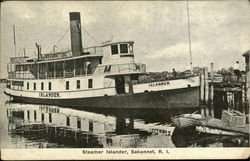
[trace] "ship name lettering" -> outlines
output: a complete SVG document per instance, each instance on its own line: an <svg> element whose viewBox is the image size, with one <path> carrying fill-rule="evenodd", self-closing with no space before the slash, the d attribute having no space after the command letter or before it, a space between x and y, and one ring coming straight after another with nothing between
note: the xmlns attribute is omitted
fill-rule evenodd
<svg viewBox="0 0 250 161"><path fill-rule="evenodd" d="M157 82L155 83L150 83L149 85L150 87L161 86L169 85L169 82Z"/></svg>
<svg viewBox="0 0 250 161"><path fill-rule="evenodd" d="M57 92L43 92L39 93L39 96L42 97L54 97L52 98L56 97L60 97L59 93Z"/></svg>

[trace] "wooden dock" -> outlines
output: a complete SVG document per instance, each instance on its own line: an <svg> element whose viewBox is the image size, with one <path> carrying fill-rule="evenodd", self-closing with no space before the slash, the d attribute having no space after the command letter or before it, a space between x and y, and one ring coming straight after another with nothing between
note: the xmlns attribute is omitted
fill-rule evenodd
<svg viewBox="0 0 250 161"><path fill-rule="evenodd" d="M227 79L223 77L221 81L216 81L214 78L213 62L210 66L210 71L208 71L208 68L202 68L200 72L200 112L203 117L207 120L197 127L201 131L203 130L207 132L216 133L215 131L211 131L214 129L222 131L230 132L234 132L236 134L245 134L250 135L249 122L249 105L250 99L249 94L250 96L249 83L250 82L249 61L250 51L247 51L244 55L246 62L246 75L245 80L242 76L240 79L233 75L227 75ZM237 111L242 114L242 117L246 117L245 122L245 126L241 127L223 125L222 118L222 110L231 111Z"/></svg>
<svg viewBox="0 0 250 161"><path fill-rule="evenodd" d="M196 126L196 130L200 131L201 132L215 134L236 135L249 135L250 133L250 124L246 124L245 127L243 127L227 126L223 125L222 121L220 119L212 118L210 119L209 119L205 122L204 122L200 125Z"/></svg>

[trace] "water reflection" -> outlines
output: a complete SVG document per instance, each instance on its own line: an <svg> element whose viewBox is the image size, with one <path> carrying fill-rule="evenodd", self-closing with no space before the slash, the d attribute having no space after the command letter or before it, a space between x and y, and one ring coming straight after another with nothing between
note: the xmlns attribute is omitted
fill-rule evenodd
<svg viewBox="0 0 250 161"><path fill-rule="evenodd" d="M1 148L112 148L138 148L163 148L186 147L249 147L249 138L243 137L202 135L193 131L180 131L174 128L170 123L170 117L183 113L191 113L198 109L190 109L186 111L177 109L178 110L143 109L80 109L65 108L55 106L24 104L18 104L10 102L6 102L5 104L1 104Z"/></svg>
<svg viewBox="0 0 250 161"><path fill-rule="evenodd" d="M66 108L60 108L55 106L35 105L31 105L9 104L9 107L6 108L8 121L8 131L11 135L13 143L21 145L25 143L24 148L31 147L45 148L56 147L94 148L105 147L105 148L110 147L174 147L171 142L171 137L174 127L166 123L158 122L150 123L146 123L145 120L140 119L136 119L132 117L128 118L124 115L117 116L107 115L84 111ZM148 122L150 122L149 118Z"/></svg>
<svg viewBox="0 0 250 161"><path fill-rule="evenodd" d="M225 136L219 135L205 134L201 134L197 132L191 131L183 131L176 129L175 129L172 136L172 140L173 144L177 147L249 147L249 136Z"/></svg>

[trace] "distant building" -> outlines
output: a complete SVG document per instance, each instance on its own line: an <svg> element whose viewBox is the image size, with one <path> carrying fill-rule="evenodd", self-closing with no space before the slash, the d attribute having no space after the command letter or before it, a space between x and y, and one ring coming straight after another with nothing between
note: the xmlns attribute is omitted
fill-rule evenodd
<svg viewBox="0 0 250 161"><path fill-rule="evenodd" d="M197 66L195 67L193 67L193 74L195 75L199 75L201 70L201 68Z"/></svg>

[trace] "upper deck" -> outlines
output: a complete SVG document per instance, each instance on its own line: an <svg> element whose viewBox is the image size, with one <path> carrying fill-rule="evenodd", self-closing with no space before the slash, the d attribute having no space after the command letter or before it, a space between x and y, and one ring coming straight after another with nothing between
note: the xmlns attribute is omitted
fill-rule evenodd
<svg viewBox="0 0 250 161"><path fill-rule="evenodd" d="M115 75L138 74L146 72L146 66L143 64L139 64L134 62L133 41L120 41L116 42L111 42L105 43L101 45L82 49L82 55L74 55L70 50L62 52L57 52L49 54L41 54L40 58L36 58L20 57L11 58L11 61L8 66L9 79L45 79L66 78L89 75L108 75L110 76Z"/></svg>

